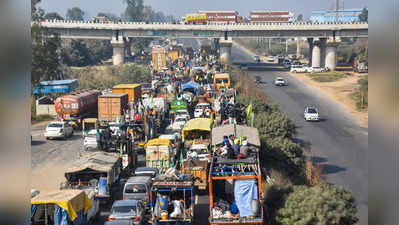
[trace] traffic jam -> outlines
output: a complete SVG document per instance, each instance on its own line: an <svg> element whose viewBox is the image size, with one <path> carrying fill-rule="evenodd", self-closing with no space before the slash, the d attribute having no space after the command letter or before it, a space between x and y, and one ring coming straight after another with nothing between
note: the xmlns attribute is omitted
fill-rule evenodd
<svg viewBox="0 0 399 225"><path fill-rule="evenodd" d="M263 224L262 175L259 159L260 140L258 130L250 125L250 110L237 104L237 95L231 75L212 49L202 47L195 49L178 44L160 42L153 46L151 67L152 73L151 83L129 83L117 84L110 90L105 91L93 90L76 90L57 98L54 105L58 117L48 124L44 133L45 139L67 139L79 130L83 145L82 154L64 173L65 181L61 183L59 189L49 192L31 190L31 224L66 224L84 225L96 220L104 208L110 208L105 224L155 224L192 224L204 215L195 215L199 197L209 195L209 223L213 225L220 224Z"/></svg>

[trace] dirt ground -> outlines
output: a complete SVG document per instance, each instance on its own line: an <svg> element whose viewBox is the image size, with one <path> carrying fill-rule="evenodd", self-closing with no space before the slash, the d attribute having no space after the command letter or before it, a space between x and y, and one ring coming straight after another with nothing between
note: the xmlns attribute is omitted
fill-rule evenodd
<svg viewBox="0 0 399 225"><path fill-rule="evenodd" d="M318 82L314 81L308 76L304 73L297 73L295 74L291 73L291 75L305 82L310 85L319 89L324 92L334 100L342 105L353 115L357 118L360 125L368 128L368 111L360 112L357 109L354 101L349 94L353 93L358 86L357 82L360 77L363 76L355 73L350 73L353 74L347 77L334 82Z"/></svg>

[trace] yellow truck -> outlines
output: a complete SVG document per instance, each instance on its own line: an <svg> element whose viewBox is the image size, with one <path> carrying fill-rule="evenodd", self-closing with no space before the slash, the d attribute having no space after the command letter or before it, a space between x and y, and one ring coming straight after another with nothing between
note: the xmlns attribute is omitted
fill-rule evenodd
<svg viewBox="0 0 399 225"><path fill-rule="evenodd" d="M161 71L162 69L166 67L166 57L167 53L165 48L154 48L152 51L152 56L153 70L157 71Z"/></svg>
<svg viewBox="0 0 399 225"><path fill-rule="evenodd" d="M157 168L160 172L160 173L164 172L169 168L171 163L173 163L174 156L170 140L168 139L152 139L145 145L146 157L146 167L155 168Z"/></svg>
<svg viewBox="0 0 399 225"><path fill-rule="evenodd" d="M172 50L168 51L168 56L171 60L173 62L177 60L178 60L179 56L179 54L178 50Z"/></svg>

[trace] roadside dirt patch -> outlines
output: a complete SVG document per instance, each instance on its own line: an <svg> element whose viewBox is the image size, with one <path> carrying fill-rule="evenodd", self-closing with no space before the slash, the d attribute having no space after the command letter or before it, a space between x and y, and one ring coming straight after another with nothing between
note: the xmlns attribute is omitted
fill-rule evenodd
<svg viewBox="0 0 399 225"><path fill-rule="evenodd" d="M368 127L368 111L363 112L359 112L356 107L354 100L351 97L351 95L359 86L357 82L361 77L359 75L351 73L353 75L350 75L337 81L331 82L324 82L322 83L314 81L308 76L304 73L289 73L293 76L312 86L317 88L324 92L334 100L342 105L353 115L358 119L358 121L361 126Z"/></svg>

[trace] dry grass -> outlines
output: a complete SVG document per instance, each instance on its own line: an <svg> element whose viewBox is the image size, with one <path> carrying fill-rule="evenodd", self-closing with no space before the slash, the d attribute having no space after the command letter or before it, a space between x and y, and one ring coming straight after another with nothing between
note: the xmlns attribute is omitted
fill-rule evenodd
<svg viewBox="0 0 399 225"><path fill-rule="evenodd" d="M313 186L326 183L325 179L322 174L322 167L319 165L312 162L312 157L311 153L309 149L305 149L304 153L305 159L305 174L307 181L309 185Z"/></svg>

